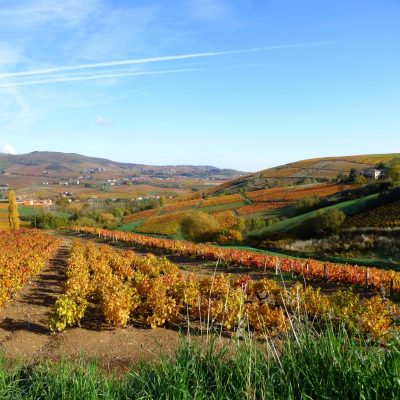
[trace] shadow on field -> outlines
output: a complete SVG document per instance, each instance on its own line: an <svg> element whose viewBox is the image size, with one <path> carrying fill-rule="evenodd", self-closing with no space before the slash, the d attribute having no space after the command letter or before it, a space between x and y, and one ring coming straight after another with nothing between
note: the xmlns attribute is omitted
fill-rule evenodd
<svg viewBox="0 0 400 400"><path fill-rule="evenodd" d="M37 334L48 334L49 330L47 327L40 324L30 322L27 320L25 321L17 320L10 318L5 318L0 324L0 328L10 332L25 331Z"/></svg>

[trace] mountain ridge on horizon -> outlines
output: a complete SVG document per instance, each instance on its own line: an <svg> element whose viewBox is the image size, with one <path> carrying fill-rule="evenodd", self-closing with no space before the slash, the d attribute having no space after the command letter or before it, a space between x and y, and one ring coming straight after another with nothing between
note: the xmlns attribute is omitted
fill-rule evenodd
<svg viewBox="0 0 400 400"><path fill-rule="evenodd" d="M182 174L199 175L222 176L228 178L235 177L248 173L226 168L221 168L205 165L152 165L137 163L119 162L105 158L88 156L77 153L68 153L52 151L34 151L26 154L8 154L0 153L0 168L2 173L21 175L42 175L43 171L47 171L51 174L59 176L80 173L85 170L95 169L123 174L128 173L152 172L162 174Z"/></svg>

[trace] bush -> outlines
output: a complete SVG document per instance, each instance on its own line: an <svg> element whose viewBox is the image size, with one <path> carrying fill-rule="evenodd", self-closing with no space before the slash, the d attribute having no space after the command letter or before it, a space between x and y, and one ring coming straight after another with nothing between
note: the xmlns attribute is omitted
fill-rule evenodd
<svg viewBox="0 0 400 400"><path fill-rule="evenodd" d="M295 205L297 209L304 210L309 209L316 208L320 205L321 201L322 200L318 197L308 196L309 197L305 197L297 201Z"/></svg>
<svg viewBox="0 0 400 400"><path fill-rule="evenodd" d="M363 186L363 185L367 184L367 179L363 176L357 176L354 181L355 184L359 186Z"/></svg>
<svg viewBox="0 0 400 400"><path fill-rule="evenodd" d="M51 213L47 212L43 212L38 215L31 217L31 228L46 229L56 229L64 226L68 226L69 222L68 218L55 215Z"/></svg>
<svg viewBox="0 0 400 400"><path fill-rule="evenodd" d="M232 242L240 242L244 239L240 231L234 230L225 230L227 231L222 231L219 235L216 241L220 244L224 244Z"/></svg>
<svg viewBox="0 0 400 400"><path fill-rule="evenodd" d="M184 237L189 240L202 242L213 241L217 238L221 228L217 220L212 215L201 212L192 212L182 219L181 226L181 231Z"/></svg>
<svg viewBox="0 0 400 400"><path fill-rule="evenodd" d="M250 231L261 229L265 227L265 220L260 217L253 217L249 220L247 220L247 230Z"/></svg>
<svg viewBox="0 0 400 400"><path fill-rule="evenodd" d="M343 211L335 209L330 209L328 210L320 210L317 215L312 218L305 220L296 230L297 235L301 237L308 237L316 235L332 234L339 231L342 226L344 222L346 217Z"/></svg>

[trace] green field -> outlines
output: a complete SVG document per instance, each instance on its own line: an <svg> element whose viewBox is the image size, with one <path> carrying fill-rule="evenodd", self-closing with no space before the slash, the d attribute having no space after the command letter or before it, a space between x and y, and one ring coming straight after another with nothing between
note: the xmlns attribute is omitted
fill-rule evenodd
<svg viewBox="0 0 400 400"><path fill-rule="evenodd" d="M340 203L317 210L299 215L279 222L271 226L255 231L251 232L247 235L252 237L261 236L267 233L282 232L287 232L297 227L304 222L314 217L322 210L337 209L343 211L346 215L350 215L355 214L361 212L365 210L374 203L374 201L378 198L379 194L374 194L365 197Z"/></svg>
<svg viewBox="0 0 400 400"><path fill-rule="evenodd" d="M62 217L69 218L73 215L72 214L64 212L56 211L51 211L47 209L43 209L39 207L34 208L25 206L20 206L19 209L20 217L25 218L29 218L34 216L35 215L39 215L44 211L49 212L54 215L58 217Z"/></svg>

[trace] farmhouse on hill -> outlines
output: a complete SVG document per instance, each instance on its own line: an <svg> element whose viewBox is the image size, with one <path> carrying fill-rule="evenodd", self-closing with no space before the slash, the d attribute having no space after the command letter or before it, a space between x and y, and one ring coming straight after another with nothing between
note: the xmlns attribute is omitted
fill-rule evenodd
<svg viewBox="0 0 400 400"><path fill-rule="evenodd" d="M365 177L375 179L375 180L383 177L384 172L380 169L369 169L365 171L364 174Z"/></svg>

